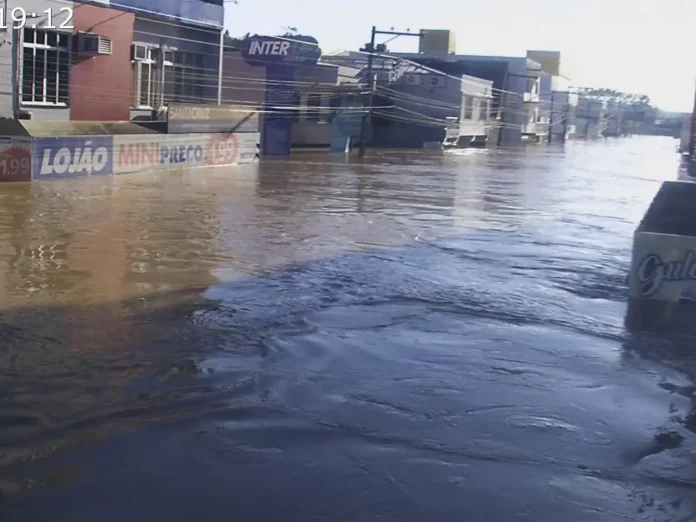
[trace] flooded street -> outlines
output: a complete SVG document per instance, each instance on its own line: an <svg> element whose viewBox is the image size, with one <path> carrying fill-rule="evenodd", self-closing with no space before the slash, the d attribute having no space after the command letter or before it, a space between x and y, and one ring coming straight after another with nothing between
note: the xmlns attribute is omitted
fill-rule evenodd
<svg viewBox="0 0 696 522"><path fill-rule="evenodd" d="M663 181L677 179L679 158L672 138L635 138L501 151L372 151L365 163L326 153L298 153L291 159L230 168L0 186L0 518L3 522L66 521L392 521L696 521L696 436L683 422L696 402L689 374L696 366L696 351L667 339L630 336L623 327L633 231Z"/></svg>

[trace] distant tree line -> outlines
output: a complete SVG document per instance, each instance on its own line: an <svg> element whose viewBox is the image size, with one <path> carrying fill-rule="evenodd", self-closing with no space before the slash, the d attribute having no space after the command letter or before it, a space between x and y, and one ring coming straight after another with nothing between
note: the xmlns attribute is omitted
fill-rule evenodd
<svg viewBox="0 0 696 522"><path fill-rule="evenodd" d="M232 37L229 32L229 30L225 30L223 37L223 41L224 47L233 50L241 50L242 46L242 42L248 37L250 36L250 32L241 37Z"/></svg>
<svg viewBox="0 0 696 522"><path fill-rule="evenodd" d="M612 102L618 105L625 105L637 107L653 107L649 96L642 94L625 93L614 89L602 88L580 88L577 93L586 98L601 101Z"/></svg>

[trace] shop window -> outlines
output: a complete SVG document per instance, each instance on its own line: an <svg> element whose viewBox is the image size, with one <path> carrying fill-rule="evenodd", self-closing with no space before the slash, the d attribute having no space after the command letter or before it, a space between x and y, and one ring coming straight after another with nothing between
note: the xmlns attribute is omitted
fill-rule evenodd
<svg viewBox="0 0 696 522"><path fill-rule="evenodd" d="M36 29L25 28L23 31L21 73L21 99L23 103L63 106L68 105L70 57L70 35L66 33Z"/></svg>
<svg viewBox="0 0 696 522"><path fill-rule="evenodd" d="M206 75L201 54L178 51L169 49L164 51L163 59L159 58L160 49L156 48L147 48L136 43L133 54L133 107L141 109L152 109L157 107L161 104L205 103L209 100L204 100L205 86L212 83Z"/></svg>

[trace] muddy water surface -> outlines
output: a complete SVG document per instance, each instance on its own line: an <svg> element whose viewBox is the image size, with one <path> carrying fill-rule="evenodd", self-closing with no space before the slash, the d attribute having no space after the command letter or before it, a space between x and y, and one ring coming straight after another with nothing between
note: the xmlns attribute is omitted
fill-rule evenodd
<svg viewBox="0 0 696 522"><path fill-rule="evenodd" d="M132 521L265 520L547 521L594 520L689 521L696 516L696 436L684 426L695 396L688 372L695 362L690 347L662 338L633 337L623 330L631 234L662 181L678 177L674 140L659 138L630 139L509 151L375 152L363 163L324 153L301 153L291 159L235 168L0 186L0 521Z"/></svg>

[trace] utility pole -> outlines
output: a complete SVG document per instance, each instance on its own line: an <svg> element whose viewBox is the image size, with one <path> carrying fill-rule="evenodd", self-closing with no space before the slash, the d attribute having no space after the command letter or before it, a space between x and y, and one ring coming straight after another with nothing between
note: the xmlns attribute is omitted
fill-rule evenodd
<svg viewBox="0 0 696 522"><path fill-rule="evenodd" d="M688 146L689 159L687 169L690 176L696 177L696 97L695 95L694 108L692 113L691 122L690 135L689 139Z"/></svg>
<svg viewBox="0 0 696 522"><path fill-rule="evenodd" d="M165 105L165 90L166 86L165 63L165 52L167 48L164 39L160 39L160 44L157 63L159 74L159 81L158 112L162 111Z"/></svg>
<svg viewBox="0 0 696 522"><path fill-rule="evenodd" d="M551 94L550 108L549 121L549 125L547 139L548 144L552 143L553 122L554 100L554 93L553 88Z"/></svg>
<svg viewBox="0 0 696 522"><path fill-rule="evenodd" d="M411 36L422 37L422 33L418 33L391 31L383 31L377 30L376 26L372 26L370 43L361 50L368 52L367 66L366 73L369 91L365 97L366 99L365 107L368 107L363 114L361 122L359 152L359 156L364 158L365 154L368 127L370 122L374 98L374 91L376 86L376 82L372 71L374 54L376 49L375 46L376 35L392 35L396 37L401 36Z"/></svg>
<svg viewBox="0 0 696 522"><path fill-rule="evenodd" d="M503 133L505 130L505 126L506 106L508 99L507 94L509 90L509 73L506 71L503 83L503 89L501 93L499 104L500 125L498 131L497 141L496 146L500 147L503 141Z"/></svg>
<svg viewBox="0 0 696 522"><path fill-rule="evenodd" d="M361 123L359 150L359 157L365 157L366 142L366 136L374 99L373 94L375 87L375 83L372 71L373 62L373 58L375 50L375 42L377 31L376 26L373 26L371 32L371 41L366 49L368 53L367 64L367 68L368 94L367 92L365 107L367 107L367 111L363 112Z"/></svg>
<svg viewBox="0 0 696 522"><path fill-rule="evenodd" d="M222 104L223 67L224 61L224 31L221 31L220 36L219 54L218 69L217 102L218 106Z"/></svg>

